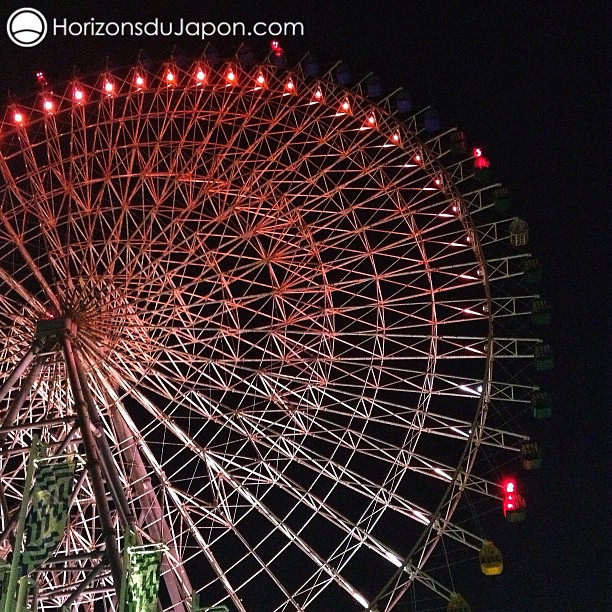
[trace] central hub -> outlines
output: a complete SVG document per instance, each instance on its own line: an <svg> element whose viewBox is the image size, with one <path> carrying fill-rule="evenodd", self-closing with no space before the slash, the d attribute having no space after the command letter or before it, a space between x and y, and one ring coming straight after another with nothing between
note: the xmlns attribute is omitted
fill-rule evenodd
<svg viewBox="0 0 612 612"><path fill-rule="evenodd" d="M63 290L60 296L63 317L73 322L79 333L79 343L86 345L88 349L104 356L108 355L124 332L127 322L128 310L127 299L106 279L91 277L78 279Z"/></svg>

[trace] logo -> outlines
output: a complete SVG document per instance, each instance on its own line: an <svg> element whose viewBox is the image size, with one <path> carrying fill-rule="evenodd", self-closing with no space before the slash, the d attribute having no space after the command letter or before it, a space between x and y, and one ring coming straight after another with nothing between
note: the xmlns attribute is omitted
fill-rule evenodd
<svg viewBox="0 0 612 612"><path fill-rule="evenodd" d="M7 22L7 32L10 39L17 45L23 47L31 47L40 43L45 37L47 33L47 22L43 14L36 9L28 8L23 8L15 11L11 14Z"/></svg>

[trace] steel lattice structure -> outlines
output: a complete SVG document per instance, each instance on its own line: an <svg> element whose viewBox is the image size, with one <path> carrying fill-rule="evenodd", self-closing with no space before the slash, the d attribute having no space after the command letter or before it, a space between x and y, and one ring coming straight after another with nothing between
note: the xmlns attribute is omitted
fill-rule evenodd
<svg viewBox="0 0 612 612"><path fill-rule="evenodd" d="M208 62L204 59L184 68L170 62L155 70L140 66L70 82L62 93L45 87L36 97L8 108L0 132L0 252L1 502L4 545L8 553L33 433L39 433L51 452L102 458L98 467L79 466L67 532L56 554L36 572L39 610L52 610L67 602L81 610L116 609L111 545L121 550L126 525L132 526L141 542L166 542L161 599L164 610L191 610L191 593L198 589L202 602L250 611L342 609L391 610L416 583L446 601L452 592L444 583L444 564L433 553L442 538L479 551L484 538L466 522L453 521L465 491L497 499L501 492L496 478L475 468L477 454L487 448L511 455L526 438L503 428L503 413L526 406L535 387L522 374L539 340L516 331L530 311L531 295L509 290L528 254L507 249L509 219L492 213L496 185L476 182L471 155L449 149L451 132L427 135L419 114L401 117L386 99L374 101L364 94L365 81L348 90L334 81L331 73L318 77L266 63ZM103 504L95 483L104 485ZM113 528L105 535L101 517Z"/></svg>

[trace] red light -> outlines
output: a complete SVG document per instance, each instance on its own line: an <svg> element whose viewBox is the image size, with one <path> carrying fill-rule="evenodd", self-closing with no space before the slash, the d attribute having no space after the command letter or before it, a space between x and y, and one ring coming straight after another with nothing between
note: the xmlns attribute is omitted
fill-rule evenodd
<svg viewBox="0 0 612 612"><path fill-rule="evenodd" d="M315 89L314 98L318 101L322 100L323 96L323 93L321 89L319 88Z"/></svg>
<svg viewBox="0 0 612 612"><path fill-rule="evenodd" d="M42 71L40 71L36 73L36 77L39 84L42 88L47 88L48 84L47 80Z"/></svg>
<svg viewBox="0 0 612 612"><path fill-rule="evenodd" d="M169 86L170 85L174 84L175 80L175 76L173 72L170 70L169 70L166 72L165 79Z"/></svg>
<svg viewBox="0 0 612 612"><path fill-rule="evenodd" d="M522 495L517 492L518 488L516 482L512 479L507 479L503 484L504 491L502 508L505 517L512 522L523 520L525 516L526 508L526 502Z"/></svg>
<svg viewBox="0 0 612 612"><path fill-rule="evenodd" d="M45 99L43 102L43 107L45 111L49 113L53 111L54 106L52 101L49 99Z"/></svg>
<svg viewBox="0 0 612 612"><path fill-rule="evenodd" d="M349 113L350 111L350 104L347 98L341 103L340 108L340 112L343 113Z"/></svg>
<svg viewBox="0 0 612 612"><path fill-rule="evenodd" d="M104 89L107 94L108 95L112 94L114 89L114 85L111 81L107 80L104 84Z"/></svg>
<svg viewBox="0 0 612 612"><path fill-rule="evenodd" d="M486 168L490 167L490 163L489 161L486 157L482 156L475 158L474 166L479 169Z"/></svg>
<svg viewBox="0 0 612 612"><path fill-rule="evenodd" d="M263 74L263 73L260 72L258 75L256 80L257 80L258 85L263 86L265 83L265 78Z"/></svg>
<svg viewBox="0 0 612 612"><path fill-rule="evenodd" d="M134 82L137 88L139 89L143 87L144 87L145 81L143 77L141 75L137 74L134 80Z"/></svg>
<svg viewBox="0 0 612 612"><path fill-rule="evenodd" d="M196 80L199 84L204 82L206 78L206 74L203 69L198 69L195 76Z"/></svg>
<svg viewBox="0 0 612 612"><path fill-rule="evenodd" d="M228 82L232 83L235 81L236 77L236 76L235 72L231 69L227 72L226 78Z"/></svg>
<svg viewBox="0 0 612 612"><path fill-rule="evenodd" d="M474 148L473 151L474 163L474 167L478 169L489 168L490 164L489 160L484 156L480 148Z"/></svg>
<svg viewBox="0 0 612 612"><path fill-rule="evenodd" d="M284 52L278 41L272 41L271 44L271 49L273 50L276 57L281 57L284 53Z"/></svg>
<svg viewBox="0 0 612 612"><path fill-rule="evenodd" d="M422 160L422 158L420 154L416 154L414 158L415 162L420 163Z"/></svg>
<svg viewBox="0 0 612 612"><path fill-rule="evenodd" d="M15 123L20 124L22 124L24 120L24 117L22 113L18 111L16 111L13 116Z"/></svg>
<svg viewBox="0 0 612 612"><path fill-rule="evenodd" d="M294 85L293 81L291 79L287 81L286 85L286 89L290 91L293 91L295 86Z"/></svg>
<svg viewBox="0 0 612 612"><path fill-rule="evenodd" d="M395 132L392 137L393 142L398 143L400 140L400 136L398 132Z"/></svg>
<svg viewBox="0 0 612 612"><path fill-rule="evenodd" d="M84 98L84 91L78 88L75 88L73 92L73 97L75 101L75 102L79 103L83 102Z"/></svg>
<svg viewBox="0 0 612 612"><path fill-rule="evenodd" d="M367 122L370 126L374 126L376 123L376 118L374 114L372 114L368 117Z"/></svg>

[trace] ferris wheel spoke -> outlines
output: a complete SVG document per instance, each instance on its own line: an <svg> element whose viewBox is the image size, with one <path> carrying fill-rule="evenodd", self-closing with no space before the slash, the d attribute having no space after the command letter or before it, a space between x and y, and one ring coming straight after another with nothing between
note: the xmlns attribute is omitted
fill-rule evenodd
<svg viewBox="0 0 612 612"><path fill-rule="evenodd" d="M277 434L272 428L272 424L250 416L243 419L250 425L251 431L256 435L257 445L267 450L261 454L264 458L270 453L274 453L305 467L314 475L323 475L332 483L337 483L363 495L364 499L374 500L382 505L406 516L412 520L426 524L430 522L432 515L431 511L408 501L391 489L387 489L383 483L375 482L351 468L350 465L340 464L331 457L320 453L310 446L306 447L290 436ZM235 468L240 469L240 464L233 454L229 457L224 454L220 455L218 449L209 449L209 452L214 454L233 464ZM250 473L254 484L260 484L262 480L258 473ZM404 466L397 462L397 469L404 471ZM268 464L264 463L262 469L269 470ZM268 482L267 478L263 478L263 482Z"/></svg>
<svg viewBox="0 0 612 612"><path fill-rule="evenodd" d="M336 583L360 603L366 603L366 599L345 579L332 567L306 542L299 535L299 533L288 527L285 522L261 502L258 498L239 482L236 479L231 473L224 471L220 465L216 465L216 469L223 472L225 479L240 496L250 503L252 507L260 513L260 515L273 525L275 529L286 537L305 554L313 562L320 568Z"/></svg>
<svg viewBox="0 0 612 612"><path fill-rule="evenodd" d="M389 555L390 553L386 555L387 559L389 558ZM419 516L425 516L421 514L422 515L416 515ZM414 514L414 509L413 512ZM415 511L418 512L420 511ZM422 521L422 518L421 519Z"/></svg>
<svg viewBox="0 0 612 612"><path fill-rule="evenodd" d="M171 426L170 428L174 434L180 437L186 445L188 445L194 453L198 454L203 457L202 451L194 447L193 441L183 432L177 426ZM151 410L156 410L145 397L140 394L136 394L138 399L143 405L148 405ZM236 483L229 477L227 472L223 472L225 477L224 479L234 487ZM215 469L217 467L214 461L211 457L208 457L207 462ZM190 520L190 526L192 531L197 528L194 522ZM227 591L231 593L231 590Z"/></svg>
<svg viewBox="0 0 612 612"><path fill-rule="evenodd" d="M264 474L270 474L272 479L269 483L279 487L302 503L316 511L318 515L330 521L348 535L346 541L339 545L334 554L329 557L331 563L337 556L342 561L337 567L339 572L350 560L351 555L345 551L356 551L356 547L351 544L354 538L360 544L364 543L378 555L398 568L404 561L381 543L337 513L330 507L301 487L297 482L290 480L270 463L263 463L260 471L251 476L247 473L246 479L242 481L245 486L252 479L259 485L266 481ZM482 540L446 521L442 522L436 521L436 530L478 550L482 544ZM433 520L433 515L426 510L411 508L412 518L429 525ZM377 501L379 493L384 490L376 483L371 483L371 489L366 493L365 499ZM387 493L386 498L378 500L381 504L380 508L388 509L392 507L393 494ZM339 484L343 482L336 473L329 478ZM240 464L230 458L230 462L235 470ZM350 473L342 466L336 466L343 474ZM365 520L370 520L377 512L367 514ZM371 495L374 491L378 492L373 499ZM308 592L307 584L302 589ZM317 578L313 576L312 581L316 582ZM322 468L317 467L317 473Z"/></svg>
<svg viewBox="0 0 612 612"><path fill-rule="evenodd" d="M10 240L15 244L26 265L55 309L59 310L60 306L56 296L49 285L47 281L43 276L38 266L32 257L22 239L17 232L12 226L5 212L0 210L0 219L3 225L6 230ZM14 287L13 282L8 284Z"/></svg>
<svg viewBox="0 0 612 612"><path fill-rule="evenodd" d="M352 555L347 555L347 551L353 550L357 551L358 546L364 545L381 557L397 566L401 562L398 556L381 542L352 522L322 500L310 493L294 480L289 479L286 475L279 471L270 463L264 463L260 471L271 476L270 483L298 501L296 505L307 507L320 517L336 527L346 536L346 541L341 544L333 555L329 558L330 562L335 561L335 556L343 557L342 563L336 566L336 571L341 572L343 566L347 564ZM261 473L256 473L255 478L259 485L266 480ZM311 589L304 585L298 592L306 592ZM247 471L246 479L241 483L245 486L250 479ZM316 583L318 579L314 576L308 581ZM327 568L321 567L319 573L325 573ZM312 597L305 601L305 605L315 599ZM342 548L342 555L337 551ZM289 514L294 511L290 509ZM306 527L308 522L302 528Z"/></svg>

